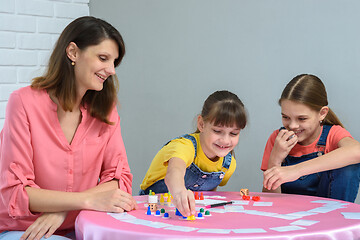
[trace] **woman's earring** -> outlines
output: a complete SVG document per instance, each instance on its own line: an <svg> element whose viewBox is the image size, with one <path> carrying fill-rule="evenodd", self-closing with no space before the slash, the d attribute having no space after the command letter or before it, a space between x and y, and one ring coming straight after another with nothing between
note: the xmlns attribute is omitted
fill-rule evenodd
<svg viewBox="0 0 360 240"><path fill-rule="evenodd" d="M72 61L71 64L73 66L75 66L75 62Z"/></svg>
<svg viewBox="0 0 360 240"><path fill-rule="evenodd" d="M320 121L320 125L322 125L323 121L321 119Z"/></svg>

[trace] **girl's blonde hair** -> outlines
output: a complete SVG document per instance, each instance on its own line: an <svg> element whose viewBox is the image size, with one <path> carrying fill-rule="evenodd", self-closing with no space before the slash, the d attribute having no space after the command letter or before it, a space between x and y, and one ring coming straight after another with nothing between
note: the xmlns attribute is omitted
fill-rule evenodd
<svg viewBox="0 0 360 240"><path fill-rule="evenodd" d="M325 86L321 80L316 76L309 74L302 74L295 77L288 83L283 91L279 100L280 105L282 100L290 100L294 101L299 102L306 105L312 109L316 111L320 111L323 106L328 106L327 94ZM339 119L333 111L329 107L329 112L325 118L322 122L323 125L339 125L343 127L343 125Z"/></svg>

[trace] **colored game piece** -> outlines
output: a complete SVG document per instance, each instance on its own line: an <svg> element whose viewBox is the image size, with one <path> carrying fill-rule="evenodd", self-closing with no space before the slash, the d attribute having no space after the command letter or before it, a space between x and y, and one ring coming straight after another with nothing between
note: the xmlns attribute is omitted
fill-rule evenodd
<svg viewBox="0 0 360 240"><path fill-rule="evenodd" d="M190 215L192 216L188 216L187 219L188 220L195 220L196 219L194 215Z"/></svg>
<svg viewBox="0 0 360 240"><path fill-rule="evenodd" d="M200 208L200 213L203 213L204 212L204 208Z"/></svg>
<svg viewBox="0 0 360 240"><path fill-rule="evenodd" d="M168 197L168 193L164 193L164 197Z"/></svg>
<svg viewBox="0 0 360 240"><path fill-rule="evenodd" d="M253 196L252 199L254 201L259 201L260 200L260 196Z"/></svg>
<svg viewBox="0 0 360 240"><path fill-rule="evenodd" d="M244 195L242 196L243 200L250 200L250 196L246 195Z"/></svg>
<svg viewBox="0 0 360 240"><path fill-rule="evenodd" d="M169 218L169 213L164 213L163 218Z"/></svg>
<svg viewBox="0 0 360 240"><path fill-rule="evenodd" d="M169 195L167 199L167 203L171 203L171 195Z"/></svg>
<svg viewBox="0 0 360 240"><path fill-rule="evenodd" d="M164 197L162 193L160 196L160 200L159 200L162 205L164 202Z"/></svg>
<svg viewBox="0 0 360 240"><path fill-rule="evenodd" d="M152 190L149 190L149 195L152 195Z"/></svg>
<svg viewBox="0 0 360 240"><path fill-rule="evenodd" d="M161 210L161 213L165 213L165 209L163 207Z"/></svg>
<svg viewBox="0 0 360 240"><path fill-rule="evenodd" d="M160 211L158 209L155 214L156 216L160 216Z"/></svg>
<svg viewBox="0 0 360 240"><path fill-rule="evenodd" d="M176 207L176 213L174 213L178 216L182 216L182 215Z"/></svg>
<svg viewBox="0 0 360 240"><path fill-rule="evenodd" d="M150 207L149 205L146 213L147 215L151 215L151 212Z"/></svg>
<svg viewBox="0 0 360 240"><path fill-rule="evenodd" d="M198 213L197 217L200 218L204 217L202 216L204 215L200 212L201 213Z"/></svg>
<svg viewBox="0 0 360 240"><path fill-rule="evenodd" d="M200 200L204 200L204 197L202 191L200 194Z"/></svg>
<svg viewBox="0 0 360 240"><path fill-rule="evenodd" d="M155 192L152 192L152 195L155 195Z"/></svg>
<svg viewBox="0 0 360 240"><path fill-rule="evenodd" d="M242 196L246 195L247 197L249 194L249 190L247 189L241 189L240 192L241 197Z"/></svg>
<svg viewBox="0 0 360 240"><path fill-rule="evenodd" d="M210 211L208 209L205 213L205 216L210 216Z"/></svg>
<svg viewBox="0 0 360 240"><path fill-rule="evenodd" d="M194 194L195 200L199 200L200 199L199 196L198 192L195 192Z"/></svg>
<svg viewBox="0 0 360 240"><path fill-rule="evenodd" d="M154 212L158 209L157 208L158 196L156 195L149 195L148 198L148 206L149 206L151 211Z"/></svg>

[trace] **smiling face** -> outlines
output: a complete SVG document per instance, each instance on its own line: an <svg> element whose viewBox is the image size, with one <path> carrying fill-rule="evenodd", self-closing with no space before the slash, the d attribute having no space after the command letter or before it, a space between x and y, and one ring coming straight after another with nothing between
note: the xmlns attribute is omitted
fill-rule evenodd
<svg viewBox="0 0 360 240"><path fill-rule="evenodd" d="M67 49L68 53L68 57L75 63L74 69L77 88L78 94L82 96L89 90L101 91L103 87L103 84L108 77L115 74L115 69L114 62L118 57L119 51L118 46L114 40L106 39L102 41L97 45L91 46L81 50L77 47L75 43L70 43Z"/></svg>
<svg viewBox="0 0 360 240"><path fill-rule="evenodd" d="M231 127L220 126L216 126L208 122L204 122L200 115L198 118L198 128L200 132L200 138L201 146L205 155L211 160L216 161L220 157L226 156L229 152L233 150L236 145L238 144L239 138L240 129L235 126Z"/></svg>
<svg viewBox="0 0 360 240"><path fill-rule="evenodd" d="M320 111L316 111L312 109L306 105L295 101L287 100L281 100L282 121L283 125L287 130L293 131L297 135L298 139L298 143L302 145L308 145L315 141L320 134L321 130L320 122L324 119L328 111L328 107L323 107Z"/></svg>

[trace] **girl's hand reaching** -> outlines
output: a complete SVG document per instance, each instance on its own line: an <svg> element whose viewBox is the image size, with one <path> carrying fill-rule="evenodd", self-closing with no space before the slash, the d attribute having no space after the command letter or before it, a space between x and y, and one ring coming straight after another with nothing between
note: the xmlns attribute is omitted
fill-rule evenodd
<svg viewBox="0 0 360 240"><path fill-rule="evenodd" d="M178 209L183 216L187 217L191 215L196 215L195 204L195 200L193 192L189 190L186 190L185 186L184 179L186 168L186 164L182 159L178 158L171 158L168 163L167 172L165 178L165 183L168 189L173 197L173 202L174 206Z"/></svg>
<svg viewBox="0 0 360 240"><path fill-rule="evenodd" d="M187 190L184 188L183 188L179 191L178 191L171 193L173 197L173 201L172 199L174 205L180 212L183 216L187 217L191 215L195 215L196 214L195 205L195 200L193 192L191 190Z"/></svg>
<svg viewBox="0 0 360 240"><path fill-rule="evenodd" d="M31 240L36 239L34 240L40 239L43 237L48 238L59 228L64 221L67 215L67 212L56 212L54 213L44 213L35 220L33 224L32 224L26 229L25 233L21 236L20 240Z"/></svg>
<svg viewBox="0 0 360 240"><path fill-rule="evenodd" d="M279 166L273 167L265 171L264 174L263 186L268 190L274 190L281 186L281 184L297 180L300 176L299 177L299 172L296 168L296 164L291 166L285 166L283 167Z"/></svg>

